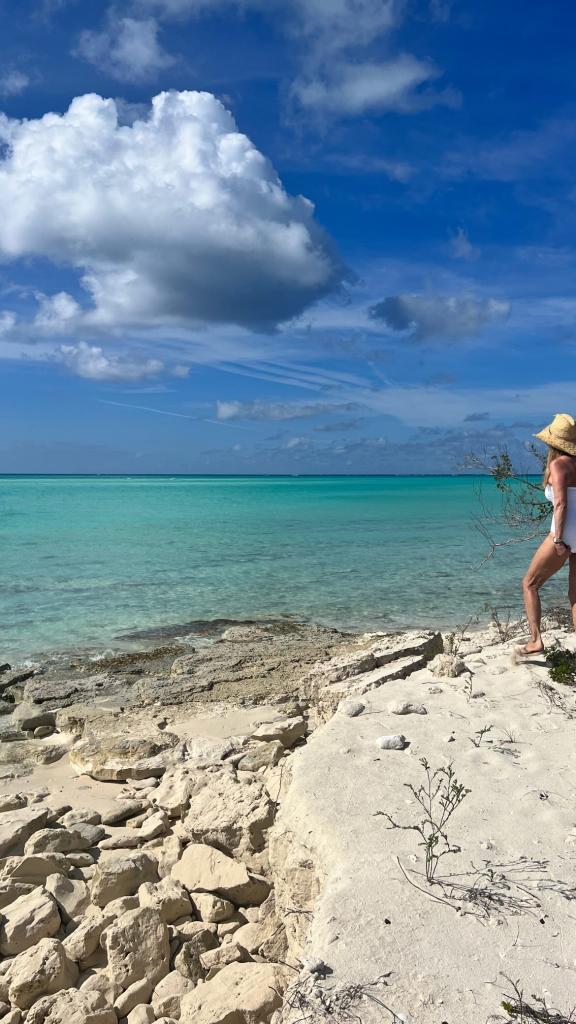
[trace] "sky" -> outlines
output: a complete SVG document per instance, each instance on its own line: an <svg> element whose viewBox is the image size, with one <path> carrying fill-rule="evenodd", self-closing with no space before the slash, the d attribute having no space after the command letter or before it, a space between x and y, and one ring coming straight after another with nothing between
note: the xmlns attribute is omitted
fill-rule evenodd
<svg viewBox="0 0 576 1024"><path fill-rule="evenodd" d="M576 8L566 0L340 0L0 0L0 473L448 473L464 471L470 451L490 457L506 446L521 468L531 469L531 436L558 412L576 413L576 91Z"/></svg>

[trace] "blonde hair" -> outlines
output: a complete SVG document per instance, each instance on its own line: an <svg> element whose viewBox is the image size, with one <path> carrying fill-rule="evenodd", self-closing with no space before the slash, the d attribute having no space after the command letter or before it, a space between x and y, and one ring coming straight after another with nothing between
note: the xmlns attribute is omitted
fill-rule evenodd
<svg viewBox="0 0 576 1024"><path fill-rule="evenodd" d="M549 445L546 463L545 465L543 481L544 487L548 484L550 477L550 473L552 464L558 457L567 455L566 453Z"/></svg>

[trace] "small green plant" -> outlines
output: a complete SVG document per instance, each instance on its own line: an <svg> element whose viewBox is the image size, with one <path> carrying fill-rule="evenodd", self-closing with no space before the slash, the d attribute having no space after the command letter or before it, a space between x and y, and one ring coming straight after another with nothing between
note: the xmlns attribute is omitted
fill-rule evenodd
<svg viewBox="0 0 576 1024"><path fill-rule="evenodd" d="M546 658L549 668L550 677L554 682L566 685L574 686L576 683L576 653L561 647L560 643L555 643L549 649L547 653Z"/></svg>
<svg viewBox="0 0 576 1024"><path fill-rule="evenodd" d="M506 978L512 989L512 995L506 995L500 1006L506 1012L506 1017L490 1018L491 1020L506 1021L515 1021L519 1024L529 1024L529 1022L539 1022L539 1024L573 1024L576 1020L576 1010L574 1009L567 1013L560 1011L549 1006L545 999L535 995L531 995L532 1002L528 1002L525 998L519 982L513 982L510 978Z"/></svg>
<svg viewBox="0 0 576 1024"><path fill-rule="evenodd" d="M418 787L405 783L424 813L423 819L416 824L406 825L397 823L389 814L384 814L390 823L389 828L414 831L421 837L418 845L424 847L426 879L431 886L436 882L435 876L441 859L447 855L460 852L460 848L452 843L447 834L446 829L450 819L470 791L457 780L452 763L433 771L426 759L422 758L420 762L426 774L426 780Z"/></svg>
<svg viewBox="0 0 576 1024"><path fill-rule="evenodd" d="M479 730L469 739L475 747L479 748L485 735L486 735L493 729L493 725L486 725Z"/></svg>

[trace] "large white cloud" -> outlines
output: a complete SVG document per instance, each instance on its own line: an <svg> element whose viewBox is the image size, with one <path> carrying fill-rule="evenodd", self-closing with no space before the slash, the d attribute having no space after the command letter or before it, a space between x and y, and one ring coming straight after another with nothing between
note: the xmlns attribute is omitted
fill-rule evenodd
<svg viewBox="0 0 576 1024"><path fill-rule="evenodd" d="M95 95L78 96L64 115L50 113L37 120L15 121L0 115L0 137L9 147L0 167L0 252L6 258L40 256L78 269L93 303L77 320L80 327L107 328L225 323L266 330L301 313L312 302L338 286L348 275L328 236L315 221L312 203L287 194L270 163L238 129L231 115L213 95L199 92L169 92L154 97L150 118L119 126L115 101ZM74 327L69 315L65 326Z"/></svg>
<svg viewBox="0 0 576 1024"><path fill-rule="evenodd" d="M449 340L457 340L476 335L489 325L507 318L511 309L509 301L493 298L478 298L470 296L445 296L430 294L403 294L388 297L372 307L370 311L371 318L384 322L393 332L408 332L411 339L421 341L431 338L441 338Z"/></svg>

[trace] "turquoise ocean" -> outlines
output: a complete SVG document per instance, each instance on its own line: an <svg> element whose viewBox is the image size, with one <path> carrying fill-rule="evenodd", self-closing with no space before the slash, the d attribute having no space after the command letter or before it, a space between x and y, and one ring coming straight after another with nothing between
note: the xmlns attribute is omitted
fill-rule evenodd
<svg viewBox="0 0 576 1024"><path fill-rule="evenodd" d="M194 632L194 622L219 618L244 619L288 615L342 627L385 629L462 624L478 613L486 621L485 603L516 613L521 609L520 580L536 542L504 548L482 565L488 546L472 522L479 509L478 488L489 506L497 507L498 495L491 479L470 477L238 477L0 476L0 660L16 661L53 651L81 648L101 650L126 644L125 635L144 630L157 640L157 627L169 627L165 635ZM546 599L556 602L567 585L564 578L550 583Z"/></svg>

